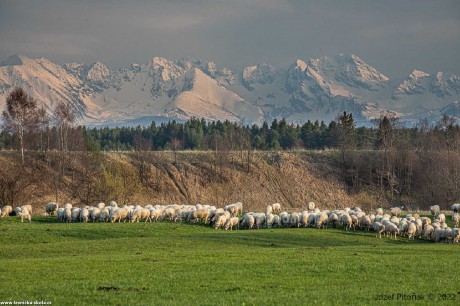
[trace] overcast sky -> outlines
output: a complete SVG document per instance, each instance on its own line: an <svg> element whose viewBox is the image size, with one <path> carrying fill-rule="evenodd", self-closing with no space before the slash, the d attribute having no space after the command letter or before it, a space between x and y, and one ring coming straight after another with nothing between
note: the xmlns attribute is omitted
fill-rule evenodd
<svg viewBox="0 0 460 306"><path fill-rule="evenodd" d="M280 68L287 68L296 58L307 59L325 55L333 56L339 53L354 53L389 77L404 77L414 68L429 72L442 71L460 74L460 0L454 0L280 0L71 0L0 0L0 58L4 59L12 54L21 54L31 57L46 57L57 63L101 61L113 69L126 67L133 62L146 63L150 57L159 56L174 59L189 57L215 61L217 65L237 70L249 65L266 62Z"/></svg>

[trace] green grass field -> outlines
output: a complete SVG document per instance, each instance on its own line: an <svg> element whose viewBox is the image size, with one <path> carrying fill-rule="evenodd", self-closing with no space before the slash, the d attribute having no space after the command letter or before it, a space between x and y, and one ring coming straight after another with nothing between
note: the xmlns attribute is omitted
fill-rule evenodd
<svg viewBox="0 0 460 306"><path fill-rule="evenodd" d="M436 299L444 297L439 294L455 294L453 304L457 304L460 298L458 276L459 245L437 244L418 240L412 241L398 237L397 242L388 238L377 239L374 234L361 231L349 232L339 229L318 230L309 228L295 229L271 229L225 232L200 225L163 223L108 223L66 224L56 223L54 217L35 217L32 223L20 223L17 218L0 218L0 301L51 301L55 305L90 305L107 304L130 305L264 305L353 304L375 304L377 294L395 294L393 302L401 304L396 299L398 293L433 295Z"/></svg>

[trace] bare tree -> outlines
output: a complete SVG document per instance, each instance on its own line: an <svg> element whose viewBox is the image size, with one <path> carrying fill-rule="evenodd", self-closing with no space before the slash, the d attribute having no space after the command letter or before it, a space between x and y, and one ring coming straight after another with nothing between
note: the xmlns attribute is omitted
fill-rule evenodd
<svg viewBox="0 0 460 306"><path fill-rule="evenodd" d="M22 164L24 164L25 136L29 131L33 131L38 125L40 121L39 116L44 114L44 111L40 111L37 107L37 103L35 99L30 96L21 88L16 88L7 96L6 103L6 109L2 114L4 128L15 135L19 142L19 148L21 152L21 158Z"/></svg>
<svg viewBox="0 0 460 306"><path fill-rule="evenodd" d="M55 120L59 135L58 140L58 147L61 152L66 152L68 149L68 134L69 130L75 122L75 116L73 111L70 105L66 104L61 101L56 107L54 111Z"/></svg>

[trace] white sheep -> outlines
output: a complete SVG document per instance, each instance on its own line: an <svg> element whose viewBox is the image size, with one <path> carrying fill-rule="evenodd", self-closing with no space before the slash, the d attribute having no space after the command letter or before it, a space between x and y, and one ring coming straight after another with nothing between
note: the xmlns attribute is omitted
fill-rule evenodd
<svg viewBox="0 0 460 306"><path fill-rule="evenodd" d="M351 216L347 214L343 214L341 217L340 223L341 223L343 227L345 227L346 230L350 230L352 226L352 221L353 223Z"/></svg>
<svg viewBox="0 0 460 306"><path fill-rule="evenodd" d="M283 227L287 227L289 224L290 217L288 213L284 211L282 212L281 212L279 216L280 218L281 226Z"/></svg>
<svg viewBox="0 0 460 306"><path fill-rule="evenodd" d="M330 225L336 227L337 223L339 220L339 218L337 214L333 212L329 214L328 219L328 225Z"/></svg>
<svg viewBox="0 0 460 306"><path fill-rule="evenodd" d="M31 215L33 213L33 209L31 205L25 205L21 206L21 208L22 212L23 210L27 210Z"/></svg>
<svg viewBox="0 0 460 306"><path fill-rule="evenodd" d="M452 205L451 208L452 209L454 213L460 212L460 204L456 203Z"/></svg>
<svg viewBox="0 0 460 306"><path fill-rule="evenodd" d="M239 212L239 210L238 206L234 204L229 204L231 205L228 205L224 207L224 211L228 211L231 215L233 217L238 216Z"/></svg>
<svg viewBox="0 0 460 306"><path fill-rule="evenodd" d="M327 213L319 213L315 218L315 223L317 228L327 228L327 225L328 217Z"/></svg>
<svg viewBox="0 0 460 306"><path fill-rule="evenodd" d="M67 203L64 205L64 209L68 209L67 208L71 209L72 208L72 204L71 203Z"/></svg>
<svg viewBox="0 0 460 306"><path fill-rule="evenodd" d="M87 223L89 218L89 210L86 208L84 208L80 210L79 218L80 222L82 222Z"/></svg>
<svg viewBox="0 0 460 306"><path fill-rule="evenodd" d="M433 237L434 232L435 230L433 226L429 224L427 224L424 228L422 232L422 237L427 240L431 240Z"/></svg>
<svg viewBox="0 0 460 306"><path fill-rule="evenodd" d="M441 223L445 223L446 219L445 215L443 214L439 214L434 218L436 219Z"/></svg>
<svg viewBox="0 0 460 306"><path fill-rule="evenodd" d="M9 215L13 210L13 208L11 206L7 205L5 206L1 209L1 213L0 217L8 217Z"/></svg>
<svg viewBox="0 0 460 306"><path fill-rule="evenodd" d="M307 203L307 210L309 211L313 211L315 208L315 203L310 201L310 202Z"/></svg>
<svg viewBox="0 0 460 306"><path fill-rule="evenodd" d="M392 207L391 209L390 207L390 212L392 216L394 216L399 217L402 213L402 211L400 207Z"/></svg>
<svg viewBox="0 0 460 306"><path fill-rule="evenodd" d="M299 215L299 222L301 227L307 227L308 225L308 218L309 214L308 211L304 211L300 214Z"/></svg>
<svg viewBox="0 0 460 306"><path fill-rule="evenodd" d="M452 216L452 220L454 223L454 227L458 227L460 218L460 214L456 212L456 214L455 212Z"/></svg>
<svg viewBox="0 0 460 306"><path fill-rule="evenodd" d="M97 222L95 221L100 219L100 215L101 211L99 208L96 207L90 211L90 217L92 221L93 222Z"/></svg>
<svg viewBox="0 0 460 306"><path fill-rule="evenodd" d="M225 230L231 229L229 230L232 230L234 226L235 227L238 229L239 229L239 218L237 217L232 217L226 221L225 226Z"/></svg>
<svg viewBox="0 0 460 306"><path fill-rule="evenodd" d="M264 211L266 213L264 214L269 214L273 213L273 207L271 205L267 205Z"/></svg>
<svg viewBox="0 0 460 306"><path fill-rule="evenodd" d="M370 228L372 223L370 217L366 215L367 216L363 216L360 223L360 227L366 229L364 230L369 231Z"/></svg>
<svg viewBox="0 0 460 306"><path fill-rule="evenodd" d="M373 228L376 233L378 234L375 236L381 238L381 234L385 232L385 225L381 224L383 223L378 222L374 222L373 224Z"/></svg>
<svg viewBox="0 0 460 306"><path fill-rule="evenodd" d="M382 208L377 208L376 211L376 215L383 215L384 213Z"/></svg>
<svg viewBox="0 0 460 306"><path fill-rule="evenodd" d="M386 224L385 225L385 230L387 234L391 237L394 233L394 237L395 241L397 239L396 237L399 233L399 228L394 224L390 222Z"/></svg>
<svg viewBox="0 0 460 306"><path fill-rule="evenodd" d="M246 213L240 221L241 227L244 227L249 230L253 228L255 222L254 217L252 214L248 213Z"/></svg>
<svg viewBox="0 0 460 306"><path fill-rule="evenodd" d="M73 221L77 221L79 220L80 212L81 209L77 207L73 207L71 210L71 218Z"/></svg>
<svg viewBox="0 0 460 306"><path fill-rule="evenodd" d="M436 216L440 214L440 209L439 205L432 205L434 206L430 206L430 211L432 215Z"/></svg>
<svg viewBox="0 0 460 306"><path fill-rule="evenodd" d="M65 222L71 222L72 220L72 213L71 209L67 207L67 208L64 209L64 218L63 218Z"/></svg>
<svg viewBox="0 0 460 306"><path fill-rule="evenodd" d="M293 212L290 216L289 222L291 227L299 227L300 225L299 218L299 214L297 212Z"/></svg>
<svg viewBox="0 0 460 306"><path fill-rule="evenodd" d="M19 215L17 216L21 217L21 221L22 223L24 219L30 220L28 221L31 222L31 215L27 209L25 209L17 214Z"/></svg>
<svg viewBox="0 0 460 306"><path fill-rule="evenodd" d="M267 228L272 228L275 220L275 215L270 213L266 215L266 224Z"/></svg>
<svg viewBox="0 0 460 306"><path fill-rule="evenodd" d="M216 229L219 229L224 227L227 220L227 218L225 214L221 215L217 218L217 219L214 225L215 230Z"/></svg>
<svg viewBox="0 0 460 306"><path fill-rule="evenodd" d="M45 208L45 212L50 215L56 215L58 210L59 206L56 202L49 202L46 206Z"/></svg>
<svg viewBox="0 0 460 306"><path fill-rule="evenodd" d="M407 233L409 241L412 238L414 241L415 237L417 231L417 227L414 223L410 223L408 226Z"/></svg>
<svg viewBox="0 0 460 306"><path fill-rule="evenodd" d="M281 204L279 203L275 203L271 205L274 213L278 213L278 215L281 211Z"/></svg>

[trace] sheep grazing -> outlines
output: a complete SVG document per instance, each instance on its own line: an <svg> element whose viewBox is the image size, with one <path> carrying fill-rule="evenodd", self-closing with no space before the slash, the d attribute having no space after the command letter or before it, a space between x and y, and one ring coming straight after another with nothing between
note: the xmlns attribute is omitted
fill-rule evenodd
<svg viewBox="0 0 460 306"><path fill-rule="evenodd" d="M267 228L272 228L275 220L275 215L271 214L267 214L266 217L266 224Z"/></svg>
<svg viewBox="0 0 460 306"><path fill-rule="evenodd" d="M328 217L327 213L321 213L315 217L315 222L316 226L318 229L323 228L327 228L327 225Z"/></svg>
<svg viewBox="0 0 460 306"><path fill-rule="evenodd" d="M266 215L267 214L268 216L268 214L272 214L273 212L273 207L271 205L267 205L264 211Z"/></svg>
<svg viewBox="0 0 460 306"><path fill-rule="evenodd" d="M295 212L294 212L290 215L289 222L290 226L293 227L299 227L300 225L299 218L299 214Z"/></svg>
<svg viewBox="0 0 460 306"><path fill-rule="evenodd" d="M306 211L302 212L299 216L299 222L301 227L307 227L308 225L308 219L309 215L308 211Z"/></svg>
<svg viewBox="0 0 460 306"><path fill-rule="evenodd" d="M441 223L445 223L446 219L445 215L443 214L438 214L435 219L439 221Z"/></svg>
<svg viewBox="0 0 460 306"><path fill-rule="evenodd" d="M454 223L454 227L458 227L460 218L460 214L458 213L454 213L452 216L452 220Z"/></svg>
<svg viewBox="0 0 460 306"><path fill-rule="evenodd" d="M125 208L119 208L113 211L112 212L110 217L110 221L113 223L118 221L120 223L121 221L126 219L128 212L129 211Z"/></svg>
<svg viewBox="0 0 460 306"><path fill-rule="evenodd" d="M372 223L370 217L368 216L363 216L360 223L360 227L366 229L364 230L369 231Z"/></svg>
<svg viewBox="0 0 460 306"><path fill-rule="evenodd" d="M21 209L22 211L27 210L31 215L33 211L33 209L31 205L30 205L24 205L20 207L22 208Z"/></svg>
<svg viewBox="0 0 460 306"><path fill-rule="evenodd" d="M343 227L345 227L345 230L350 230L352 227L352 223L353 221L350 215L346 214L345 214L341 216L341 220L340 221Z"/></svg>
<svg viewBox="0 0 460 306"><path fill-rule="evenodd" d="M452 205L451 208L454 213L460 212L460 204L456 203Z"/></svg>
<svg viewBox="0 0 460 306"><path fill-rule="evenodd" d="M239 210L238 206L234 204L231 204L226 206L225 205L224 210L229 212L230 213L232 217L238 216L239 212Z"/></svg>
<svg viewBox="0 0 460 306"><path fill-rule="evenodd" d="M390 207L390 212L392 216L394 216L399 217L402 213L402 211L400 207L392 207L391 209Z"/></svg>
<svg viewBox="0 0 460 306"><path fill-rule="evenodd" d="M439 205L432 205L434 206L430 206L430 211L432 215L436 216L440 214L440 209Z"/></svg>
<svg viewBox="0 0 460 306"><path fill-rule="evenodd" d="M330 225L336 227L337 223L339 219L338 215L335 213L330 213L328 217L328 225Z"/></svg>
<svg viewBox="0 0 460 306"><path fill-rule="evenodd" d="M254 216L252 214L246 213L243 217L241 224L243 226L247 229L251 230L254 226L255 222Z"/></svg>
<svg viewBox="0 0 460 306"><path fill-rule="evenodd" d="M87 223L89 219L89 210L86 208L84 208L80 210L79 218L80 222L82 222Z"/></svg>
<svg viewBox="0 0 460 306"><path fill-rule="evenodd" d="M21 221L22 223L24 219L30 220L28 221L31 222L31 215L27 209L24 209L24 210L18 213L17 215L21 218Z"/></svg>
<svg viewBox="0 0 460 306"><path fill-rule="evenodd" d="M217 219L215 223L214 228L217 229L224 228L225 224L227 220L227 218L225 214L221 215L217 218Z"/></svg>
<svg viewBox="0 0 460 306"><path fill-rule="evenodd" d="M235 226L238 230L239 228L239 218L237 217L232 217L226 221L225 226L225 230L231 229L229 230L232 230Z"/></svg>
<svg viewBox="0 0 460 306"><path fill-rule="evenodd" d="M280 203L275 203L271 205L273 210L273 213L278 213L278 215L281 211L281 207Z"/></svg>
<svg viewBox="0 0 460 306"><path fill-rule="evenodd" d="M385 225L385 232L391 237L393 234L394 236L395 241L397 239L396 237L398 233L399 235L399 230L397 226L390 222Z"/></svg>
<svg viewBox="0 0 460 306"><path fill-rule="evenodd" d="M427 240L431 240L433 237L435 228L429 224L425 226L422 232L422 238L426 239Z"/></svg>
<svg viewBox="0 0 460 306"><path fill-rule="evenodd" d="M376 215L382 215L382 217L384 213L382 208L377 208L376 211Z"/></svg>
<svg viewBox="0 0 460 306"><path fill-rule="evenodd" d="M196 223L197 221L201 221L203 223L207 223L210 215L210 213L208 210L204 209L200 209L192 211L191 211L188 217L189 217L188 220L189 222L193 221Z"/></svg>
<svg viewBox="0 0 460 306"><path fill-rule="evenodd" d="M73 207L71 210L71 218L73 221L77 221L79 220L80 212L81 209L77 207Z"/></svg>
<svg viewBox="0 0 460 306"><path fill-rule="evenodd" d="M9 215L13 210L13 208L11 206L7 205L5 206L1 209L1 213L0 217L8 217Z"/></svg>
<svg viewBox="0 0 460 306"><path fill-rule="evenodd" d="M315 203L310 201L310 202L307 203L307 210L309 211L313 211L315 208Z"/></svg>
<svg viewBox="0 0 460 306"><path fill-rule="evenodd" d="M415 237L417 231L417 227L414 223L410 223L408 226L407 231L408 238L410 241L411 237L414 241Z"/></svg>
<svg viewBox="0 0 460 306"><path fill-rule="evenodd" d="M378 234L375 236L381 238L381 234L385 232L385 225L381 224L383 223L378 222L374 222L373 224L373 228L376 233Z"/></svg>
<svg viewBox="0 0 460 306"><path fill-rule="evenodd" d="M266 215L262 213L263 214L254 214L254 224L257 229L263 228L265 224L266 219Z"/></svg>
<svg viewBox="0 0 460 306"><path fill-rule="evenodd" d="M50 202L46 205L45 210L45 211L48 215L52 216L53 215L57 215L57 211L59 207L59 205L55 202Z"/></svg>
<svg viewBox="0 0 460 306"><path fill-rule="evenodd" d="M288 227L290 218L289 214L286 212L281 212L279 216L280 218L281 226L284 227Z"/></svg>
<svg viewBox="0 0 460 306"><path fill-rule="evenodd" d="M64 214L63 218L65 222L71 222L72 218L72 213L71 209L67 207L67 208L64 209Z"/></svg>

